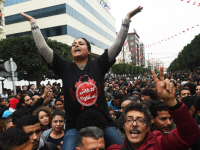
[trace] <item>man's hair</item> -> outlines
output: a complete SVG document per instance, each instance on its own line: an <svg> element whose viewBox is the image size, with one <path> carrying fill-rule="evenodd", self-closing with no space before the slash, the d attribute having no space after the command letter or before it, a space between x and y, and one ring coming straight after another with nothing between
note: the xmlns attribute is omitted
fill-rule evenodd
<svg viewBox="0 0 200 150"><path fill-rule="evenodd" d="M194 107L195 102L195 98L192 96L187 96L185 97L181 100L184 104L185 104L188 109L189 110L193 105Z"/></svg>
<svg viewBox="0 0 200 150"><path fill-rule="evenodd" d="M55 106L58 101L61 102L62 102L62 105L64 103L63 100L62 100L59 98L56 99L54 105L55 103Z"/></svg>
<svg viewBox="0 0 200 150"><path fill-rule="evenodd" d="M145 88L141 93L140 95L149 96L151 97L151 100L156 100L157 98L157 94L154 90L147 88Z"/></svg>
<svg viewBox="0 0 200 150"><path fill-rule="evenodd" d="M114 109L110 106L108 106L108 111L114 111Z"/></svg>
<svg viewBox="0 0 200 150"><path fill-rule="evenodd" d="M59 99L62 94L64 97L64 93L63 92L59 92L57 95L57 99L58 97Z"/></svg>
<svg viewBox="0 0 200 150"><path fill-rule="evenodd" d="M152 103L149 109L150 109L151 113L151 116L152 114L153 118L157 118L155 117L158 116L157 110L158 111L167 111L167 108L165 104L163 103L165 102L159 101L154 101L154 103Z"/></svg>
<svg viewBox="0 0 200 150"><path fill-rule="evenodd" d="M100 129L100 128L92 126L84 128L82 128L78 133L77 137L77 141L78 147L81 147L82 146L82 142L84 137L89 137L93 138L97 140L100 138L104 137L103 132L104 131Z"/></svg>
<svg viewBox="0 0 200 150"><path fill-rule="evenodd" d="M16 110L14 113L13 111L12 118L13 125L16 125L17 121L22 117L26 115L31 115L31 114L28 110L24 109L18 109L20 110Z"/></svg>
<svg viewBox="0 0 200 150"><path fill-rule="evenodd" d="M120 92L116 92L114 95L114 99L122 99L123 98L123 94Z"/></svg>
<svg viewBox="0 0 200 150"><path fill-rule="evenodd" d="M51 114L50 119L50 123L52 123L53 118L58 115L59 116L60 116L65 119L65 113L63 111L59 110L56 110Z"/></svg>
<svg viewBox="0 0 200 150"><path fill-rule="evenodd" d="M192 83L187 83L183 86L185 87L188 86L186 87L190 87L189 88L191 95L194 95L196 92L196 86Z"/></svg>
<svg viewBox="0 0 200 150"><path fill-rule="evenodd" d="M25 95L26 96L21 96L20 100L19 98L19 104L18 102L16 106L17 108L18 110L21 106L22 108L22 102L24 105L25 101L24 98L27 96Z"/></svg>
<svg viewBox="0 0 200 150"><path fill-rule="evenodd" d="M182 90L186 90L190 91L190 89L186 87L182 87L179 91L179 95L180 95Z"/></svg>
<svg viewBox="0 0 200 150"><path fill-rule="evenodd" d="M136 102L137 100L136 97L132 96L127 98L124 98L120 100L119 105L120 109L123 102L128 100L132 102ZM134 98L133 98L134 97ZM135 99L134 98L135 98ZM135 99L136 99L136 100Z"/></svg>
<svg viewBox="0 0 200 150"><path fill-rule="evenodd" d="M24 126L29 126L34 125L41 122L39 121L38 117L31 115L27 115L22 117L18 120L18 121L16 125L17 128L23 129Z"/></svg>
<svg viewBox="0 0 200 150"><path fill-rule="evenodd" d="M17 128L10 128L4 131L0 134L0 149L3 150L13 150L17 147L22 145L30 140L29 136L22 130Z"/></svg>
<svg viewBox="0 0 200 150"><path fill-rule="evenodd" d="M12 122L12 118L5 118L7 119L2 119L0 122L0 133L4 131L5 129L6 131L6 127L8 123Z"/></svg>
<svg viewBox="0 0 200 150"><path fill-rule="evenodd" d="M105 126L106 128L107 121L103 115L102 114L102 113L95 109L89 109L80 114L79 118L77 120L77 129L78 131L83 128L85 128L89 126L95 126L103 130L104 130Z"/></svg>
<svg viewBox="0 0 200 150"><path fill-rule="evenodd" d="M189 78L187 78L186 81L191 81L191 79Z"/></svg>
<svg viewBox="0 0 200 150"><path fill-rule="evenodd" d="M124 110L122 114L122 116L125 124L125 122L126 116L129 111L138 111L144 113L145 118L147 125L150 125L151 119L151 113L147 106L141 103L131 103L127 105Z"/></svg>
<svg viewBox="0 0 200 150"><path fill-rule="evenodd" d="M141 85L138 83L139 82L135 83L135 88L137 85Z"/></svg>

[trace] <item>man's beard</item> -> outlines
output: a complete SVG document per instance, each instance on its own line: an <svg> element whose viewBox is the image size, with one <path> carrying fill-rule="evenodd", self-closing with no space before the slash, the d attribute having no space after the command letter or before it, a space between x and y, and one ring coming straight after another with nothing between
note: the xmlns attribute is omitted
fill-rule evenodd
<svg viewBox="0 0 200 150"><path fill-rule="evenodd" d="M30 108L31 106L32 105L25 104L26 109L27 108Z"/></svg>

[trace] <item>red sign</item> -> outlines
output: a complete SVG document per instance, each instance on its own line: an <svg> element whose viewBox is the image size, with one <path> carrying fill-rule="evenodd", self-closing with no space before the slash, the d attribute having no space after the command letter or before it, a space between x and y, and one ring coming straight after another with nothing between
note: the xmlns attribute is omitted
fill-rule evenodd
<svg viewBox="0 0 200 150"><path fill-rule="evenodd" d="M96 103L98 95L98 92L97 87L94 83L90 82L82 82L84 83L80 83L76 89L76 97L79 103L84 106L90 106Z"/></svg>

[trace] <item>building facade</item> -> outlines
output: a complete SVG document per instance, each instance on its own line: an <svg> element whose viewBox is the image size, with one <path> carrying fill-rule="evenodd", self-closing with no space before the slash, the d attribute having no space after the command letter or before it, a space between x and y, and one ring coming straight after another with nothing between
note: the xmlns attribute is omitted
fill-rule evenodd
<svg viewBox="0 0 200 150"><path fill-rule="evenodd" d="M118 64L119 63L126 63L130 64L132 62L131 57L131 53L129 49L129 46L127 40L126 40L122 48L122 49L116 59L116 63Z"/></svg>
<svg viewBox="0 0 200 150"><path fill-rule="evenodd" d="M140 52L140 47L139 38L140 38L137 33L135 29L134 32L130 33L128 33L127 38L128 43L129 45L129 49L131 52L131 58L132 62L131 62L132 64L137 66L140 65L141 65L139 60Z"/></svg>
<svg viewBox="0 0 200 150"><path fill-rule="evenodd" d="M23 18L18 12L23 12L35 18L40 29L44 37L64 43L71 45L76 38L82 37L87 39L91 43L92 51L91 57L96 57L102 54L105 49L109 48L113 43L116 37L116 30L115 26L116 22L110 13L108 8L110 8L110 4L108 0L102 0L104 1L96 0L6 0L4 4L5 22L5 26L6 38L23 35L32 34L31 32L30 23Z"/></svg>
<svg viewBox="0 0 200 150"><path fill-rule="evenodd" d="M145 47L144 43L140 43L140 52L139 59L141 66L145 67L146 66L145 62L146 64L145 57Z"/></svg>
<svg viewBox="0 0 200 150"><path fill-rule="evenodd" d="M150 68L148 69L155 69L153 70L157 69L155 70L160 70L160 67L164 67L164 62L159 59L157 59L153 58L149 60L149 64Z"/></svg>
<svg viewBox="0 0 200 150"><path fill-rule="evenodd" d="M4 15L4 4L5 0L0 0L0 39L5 39L6 38L5 33L5 28L4 30L5 26L5 24L4 20L5 22Z"/></svg>

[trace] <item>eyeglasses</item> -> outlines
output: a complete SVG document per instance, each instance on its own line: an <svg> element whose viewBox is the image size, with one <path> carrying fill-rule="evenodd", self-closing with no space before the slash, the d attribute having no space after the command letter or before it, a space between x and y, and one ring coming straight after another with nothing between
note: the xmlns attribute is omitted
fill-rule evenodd
<svg viewBox="0 0 200 150"><path fill-rule="evenodd" d="M131 125L135 122L133 121L136 121L136 124L139 126L143 126L146 122L146 120L144 119L138 119L126 118L125 122L127 125Z"/></svg>

